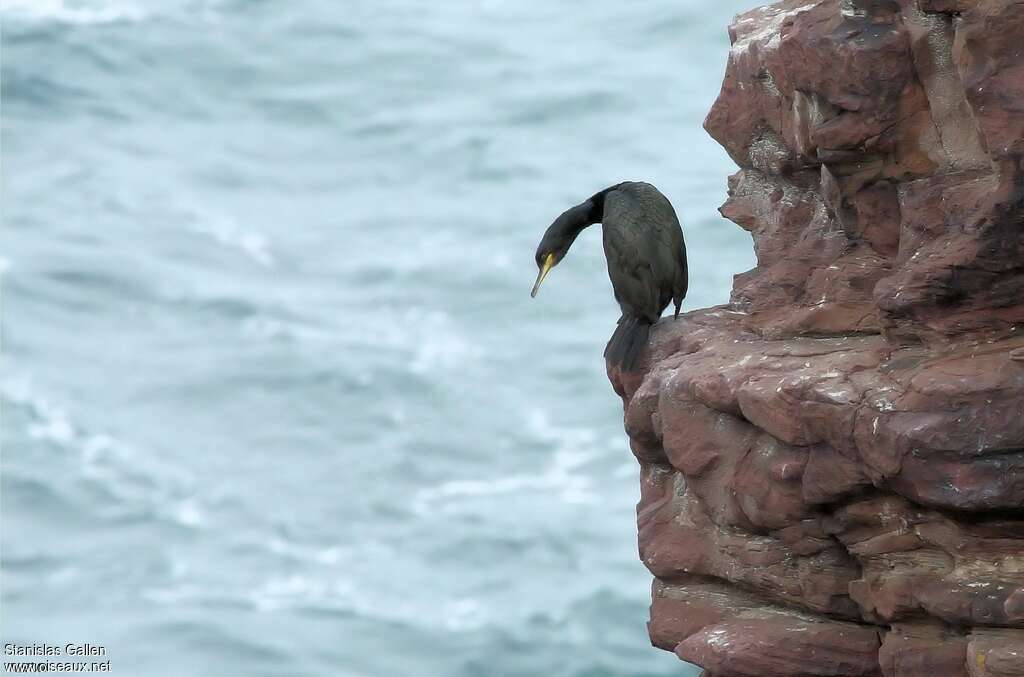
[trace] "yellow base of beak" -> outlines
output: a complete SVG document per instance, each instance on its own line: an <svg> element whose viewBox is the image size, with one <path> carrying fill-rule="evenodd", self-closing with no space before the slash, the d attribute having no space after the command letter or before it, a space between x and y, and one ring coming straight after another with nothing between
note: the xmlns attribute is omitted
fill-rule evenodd
<svg viewBox="0 0 1024 677"><path fill-rule="evenodd" d="M540 286L549 271L555 266L556 262L555 254L548 254L545 259L544 262L539 271L538 276L531 292L531 297L536 297Z"/></svg>

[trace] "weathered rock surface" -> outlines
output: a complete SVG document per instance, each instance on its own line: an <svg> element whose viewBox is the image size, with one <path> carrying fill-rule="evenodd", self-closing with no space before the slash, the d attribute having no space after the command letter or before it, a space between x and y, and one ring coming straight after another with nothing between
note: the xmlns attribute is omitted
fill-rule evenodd
<svg viewBox="0 0 1024 677"><path fill-rule="evenodd" d="M704 126L740 166L721 213L752 233L759 265L736 277L731 304L660 323L639 372L608 374L626 406L625 427L643 472L638 517L640 556L655 577L649 629L653 643L703 667L714 677L791 677L801 675L971 677L1024 676L1024 0L788 0L737 16L724 84Z"/></svg>

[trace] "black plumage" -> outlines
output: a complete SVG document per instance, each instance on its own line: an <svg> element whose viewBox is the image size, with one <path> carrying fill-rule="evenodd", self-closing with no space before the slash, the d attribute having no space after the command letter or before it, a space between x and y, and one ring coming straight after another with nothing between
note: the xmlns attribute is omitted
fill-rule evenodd
<svg viewBox="0 0 1024 677"><path fill-rule="evenodd" d="M687 290L688 278L685 246L679 221L669 200L651 184L640 182L624 182L601 191L582 203L563 212L546 231L536 252L536 261L540 270L531 295L535 296L542 281L549 271L562 260L582 230L595 223L602 223L604 250L615 297L623 314L604 352L610 364L631 370L647 342L650 328L659 318L670 302L674 302L677 317Z"/></svg>

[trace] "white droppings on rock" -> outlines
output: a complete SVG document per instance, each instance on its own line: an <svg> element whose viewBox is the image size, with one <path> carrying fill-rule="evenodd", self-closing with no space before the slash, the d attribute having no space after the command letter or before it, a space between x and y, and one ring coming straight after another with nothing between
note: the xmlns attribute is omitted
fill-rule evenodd
<svg viewBox="0 0 1024 677"><path fill-rule="evenodd" d="M730 51L731 58L735 58L750 49L752 45L757 44L759 49L775 50L781 42L781 29L786 21L792 19L810 9L814 2L808 2L800 6L787 10L783 9L776 5L767 6L740 16L734 25L738 36Z"/></svg>
<svg viewBox="0 0 1024 677"><path fill-rule="evenodd" d="M709 632L706 637L706 641L709 646L716 649L724 649L728 647L728 633L723 629L718 628Z"/></svg>

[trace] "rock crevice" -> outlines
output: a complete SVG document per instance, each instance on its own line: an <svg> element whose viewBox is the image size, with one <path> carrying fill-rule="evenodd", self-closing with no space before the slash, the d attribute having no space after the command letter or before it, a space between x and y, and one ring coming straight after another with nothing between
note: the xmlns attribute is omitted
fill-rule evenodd
<svg viewBox="0 0 1024 677"><path fill-rule="evenodd" d="M827 675L906 677L1024 675L1024 2L1008 0L787 0L736 17L724 86L704 125L738 164L722 214L752 234L758 264L735 279L731 303L659 323L639 373L608 373L625 404L625 427L642 469L638 525L641 558L654 576L650 628L652 643L704 667L712 677Z"/></svg>

